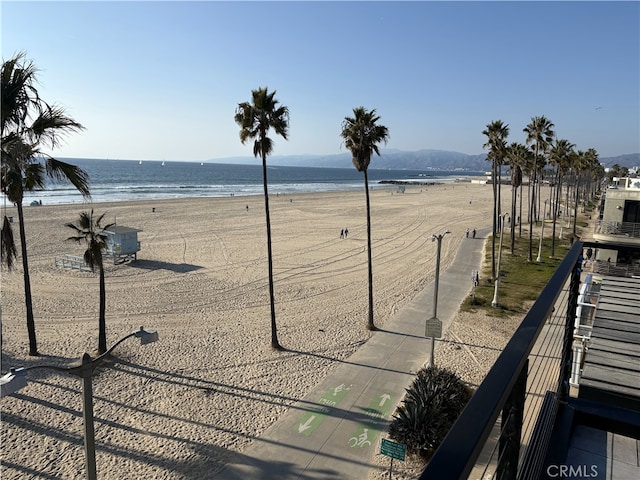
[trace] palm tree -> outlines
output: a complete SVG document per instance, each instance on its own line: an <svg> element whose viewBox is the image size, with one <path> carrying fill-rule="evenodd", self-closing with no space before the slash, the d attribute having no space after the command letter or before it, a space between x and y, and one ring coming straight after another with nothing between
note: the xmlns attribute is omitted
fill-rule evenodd
<svg viewBox="0 0 640 480"><path fill-rule="evenodd" d="M514 253L515 245L514 223L516 216L516 206L517 192L518 188L522 189L523 170L526 164L528 155L528 151L525 145L515 142L514 142L508 147L507 156L511 171L512 198L511 213L511 241L510 250L512 255ZM520 207L522 204L522 191L520 194ZM520 217L522 212L520 211Z"/></svg>
<svg viewBox="0 0 640 480"><path fill-rule="evenodd" d="M556 169L555 182L555 200L551 201L552 221L553 219L551 251L550 255L552 259L555 255L555 238L557 218L557 214L563 180L569 169L571 154L575 146L566 139L557 139L549 152L549 160L551 165L555 165Z"/></svg>
<svg viewBox="0 0 640 480"><path fill-rule="evenodd" d="M585 200L591 201L595 192L594 189L596 182L603 168L598 159L598 154L596 150L592 148L587 150L587 167L585 171L585 183L584 190Z"/></svg>
<svg viewBox="0 0 640 480"><path fill-rule="evenodd" d="M99 327L98 354L102 354L106 352L107 348L106 333L106 300L105 277L102 252L106 247L107 236L104 232L114 225L111 224L102 227L101 224L105 214L100 215L96 220L92 209L90 212L81 212L79 218L77 225L73 223L67 223L64 225L76 231L77 235L67 238L78 243L85 241L88 249L84 252L84 261L90 268L93 273L97 267L99 271L99 289L100 293L99 308Z"/></svg>
<svg viewBox="0 0 640 480"><path fill-rule="evenodd" d="M380 155L378 144L382 142L387 143L389 135L387 127L376 124L380 119L375 109L369 111L361 106L353 109L353 117L348 116L344 118L340 135L343 139L345 147L352 153L352 161L354 166L358 171L363 173L366 199L367 233L368 272L369 306L367 328L371 330L376 330L373 313L373 277L372 268L371 235L370 202L367 170L373 153Z"/></svg>
<svg viewBox="0 0 640 480"><path fill-rule="evenodd" d="M483 135L487 136L487 141L482 148L489 148L489 152L487 155L487 160L492 162L492 172L494 204L493 213L492 257L492 278L496 280L495 248L497 229L497 223L501 215L500 202L500 188L501 182L500 175L501 167L507 154L506 139L509 133L509 126L504 124L500 119L487 125L486 129L482 131ZM499 228L505 228L501 224Z"/></svg>
<svg viewBox="0 0 640 480"><path fill-rule="evenodd" d="M63 109L57 106L48 104L40 98L36 88L36 69L33 63L25 60L23 54L18 54L11 59L3 62L0 75L1 83L1 119L0 123L1 151L1 191L9 201L16 205L18 214L25 295L27 326L29 341L29 355L38 355L28 264L27 247L24 224L23 202L25 192L45 189L45 178L70 181L86 199L90 197L89 178L85 171L77 167L55 159L42 151L43 147L55 148L63 135L84 129L81 125L66 115ZM17 252L10 223L5 216L2 228L2 262L12 269Z"/></svg>
<svg viewBox="0 0 640 480"><path fill-rule="evenodd" d="M599 163L598 160L598 154L596 150L590 147L586 152L579 150L575 159L576 182L575 189L575 203L573 225L573 234L575 237L577 230L577 214L579 198L579 194L580 180L585 172L589 172L596 168Z"/></svg>
<svg viewBox="0 0 640 480"><path fill-rule="evenodd" d="M554 136L553 128L554 124L544 116L532 117L531 122L522 131L527 134L526 141L527 145L531 144L534 152L534 165L531 173L530 182L530 187L532 192L529 209L529 244L528 261L533 262L533 223L536 194L535 189L538 167L544 165L544 155L547 151ZM531 188L532 179L533 181L533 187ZM539 157L542 153L543 157Z"/></svg>
<svg viewBox="0 0 640 480"><path fill-rule="evenodd" d="M279 101L274 98L276 91L269 93L267 87L252 90L252 101L238 104L234 118L236 123L240 126L240 138L243 145L247 140L254 139L253 152L254 156L262 158L263 181L267 238L269 288L271 315L271 345L273 349L283 350L278 341L275 311L271 233L266 159L273 149L273 142L267 135L271 128L286 140L288 135L289 119L289 112L286 106L279 105Z"/></svg>

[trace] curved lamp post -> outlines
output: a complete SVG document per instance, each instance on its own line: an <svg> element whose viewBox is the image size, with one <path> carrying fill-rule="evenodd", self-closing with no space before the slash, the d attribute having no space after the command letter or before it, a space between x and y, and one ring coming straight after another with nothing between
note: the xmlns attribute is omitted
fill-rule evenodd
<svg viewBox="0 0 640 480"><path fill-rule="evenodd" d="M437 249L436 266L434 290L433 313L431 320L438 321L437 316L438 295L439 283L440 266L441 248L441 242L445 235L451 233L451 232L447 230L443 233L438 235L433 234L431 237L432 242L437 241ZM434 366L435 337L435 336L432 333L431 337L430 365Z"/></svg>
<svg viewBox="0 0 640 480"><path fill-rule="evenodd" d="M133 337L139 338L142 345L158 341L158 333L154 330L145 330L141 325L140 329L122 338L103 354L93 359L88 353L84 353L81 364L73 367L62 367L54 365L36 365L24 368L11 368L10 372L0 378L0 397L12 394L27 385L26 375L29 370L46 369L67 373L83 379L83 414L85 434L84 438L85 454L86 476L87 480L96 480L97 474L95 452L95 438L93 412L93 399L91 378L95 369L101 364L105 357L109 356L116 347L126 340Z"/></svg>

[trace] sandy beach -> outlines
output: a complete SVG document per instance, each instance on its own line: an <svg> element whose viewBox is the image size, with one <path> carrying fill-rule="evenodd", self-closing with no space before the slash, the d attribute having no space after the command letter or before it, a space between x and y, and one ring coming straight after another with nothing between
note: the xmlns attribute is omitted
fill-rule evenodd
<svg viewBox="0 0 640 480"><path fill-rule="evenodd" d="M98 476L103 479L149 478L166 479L214 478L234 454L240 453L293 404L374 334L366 330L367 302L366 225L364 191L270 196L278 335L285 352L271 350L264 202L261 196L93 204L96 214L106 213L105 222L141 229L139 260L125 265L106 264L108 346L142 326L159 331L159 342L141 347L134 338L122 344L93 380ZM39 357L29 357L21 264L12 272L2 271L2 373L12 367L42 364L75 365L85 350L93 354L97 347L98 307L98 274L55 267L53 257L66 254L81 255L85 247L64 240L74 232L63 225L91 206L76 205L24 207ZM403 195L390 188L371 191L375 323L381 326L434 278L436 251L431 234L452 231L442 243L442 268L448 267L467 229L491 226L492 188L487 185L459 183L407 188ZM84 477L83 423L80 379L47 370L29 372L30 385L2 401L2 479L43 478L75 479ZM438 354L453 359L463 357L456 368L472 383L480 381L488 363L453 343ZM460 339L472 338L483 325L461 317L450 333ZM348 238L339 238L342 228L349 228ZM18 219L14 208L6 213Z"/></svg>

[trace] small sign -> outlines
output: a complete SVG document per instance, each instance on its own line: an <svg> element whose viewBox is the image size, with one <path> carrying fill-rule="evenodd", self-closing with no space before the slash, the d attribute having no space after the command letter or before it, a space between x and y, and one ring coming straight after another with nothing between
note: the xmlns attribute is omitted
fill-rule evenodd
<svg viewBox="0 0 640 480"><path fill-rule="evenodd" d="M391 440L383 438L381 444L380 453L389 457L399 460L404 461L406 453L406 445L391 441Z"/></svg>
<svg viewBox="0 0 640 480"><path fill-rule="evenodd" d="M425 332L425 337L430 338L438 338L438 339L442 337L442 321L436 317L432 317L426 321Z"/></svg>

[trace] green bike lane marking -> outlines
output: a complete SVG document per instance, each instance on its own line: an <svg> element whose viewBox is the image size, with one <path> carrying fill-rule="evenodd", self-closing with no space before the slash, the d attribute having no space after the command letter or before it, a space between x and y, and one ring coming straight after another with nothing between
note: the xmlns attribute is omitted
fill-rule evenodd
<svg viewBox="0 0 640 480"><path fill-rule="evenodd" d="M370 423L360 422L354 433L348 437L347 444L352 448L364 448L373 445L377 440L378 436L382 431L378 423ZM392 398L389 394L383 393L372 398L367 407L363 413L373 419L386 420L390 417L391 412Z"/></svg>
<svg viewBox="0 0 640 480"><path fill-rule="evenodd" d="M321 424L327 417L331 407L336 407L346 396L350 389L351 385L348 387L342 384L325 391L316 402L324 406L313 408L302 416L300 422L296 424L297 432L309 437Z"/></svg>

